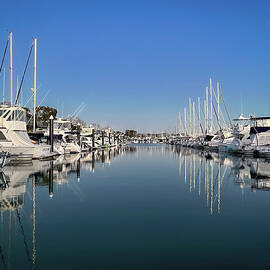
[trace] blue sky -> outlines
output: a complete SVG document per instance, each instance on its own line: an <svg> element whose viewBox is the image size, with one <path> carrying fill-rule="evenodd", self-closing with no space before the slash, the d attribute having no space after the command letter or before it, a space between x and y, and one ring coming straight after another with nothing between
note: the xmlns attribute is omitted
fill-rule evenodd
<svg viewBox="0 0 270 270"><path fill-rule="evenodd" d="M62 103L65 115L72 113L83 101L87 106L79 117L88 122L97 122L103 125L107 124L119 129L132 128L142 130L157 131L169 129L175 125L177 114L187 103L189 96L194 99L198 96L204 97L205 88L210 77L221 82L222 90L232 116L237 116L240 112L241 99L244 113L252 113L258 115L270 115L270 109L268 104L270 88L270 34L270 1L115 1L49 1L4 1L1 5L0 34L0 49L1 57L9 30L14 32L14 62L15 76L21 77L33 36L38 38L38 104L49 90L49 94L44 103L62 110ZM29 97L32 80L32 65L31 65L23 88L23 102ZM3 74L0 74L1 88ZM8 70L8 61L4 64Z"/></svg>

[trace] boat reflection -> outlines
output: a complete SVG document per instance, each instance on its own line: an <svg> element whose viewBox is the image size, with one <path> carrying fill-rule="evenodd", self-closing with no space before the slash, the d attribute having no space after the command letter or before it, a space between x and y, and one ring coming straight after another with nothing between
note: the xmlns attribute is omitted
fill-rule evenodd
<svg viewBox="0 0 270 270"><path fill-rule="evenodd" d="M71 176L75 174L79 183L81 170L93 172L101 163L103 167L110 164L112 160L122 155L125 151L130 152L130 147L126 148L112 148L108 150L97 151L91 153L60 156L57 160L51 161L39 161L35 160L22 166L6 165L0 172L0 212L1 216L0 239L0 269L12 269L12 261L17 259L11 256L15 253L10 251L17 248L12 240L12 235L15 235L17 231L21 232L26 255L25 258L26 262L34 269L37 264L37 252L36 233L38 233L37 222L36 223L37 215L36 208L37 202L37 198L36 194L39 187L44 187L48 186L48 192L49 198L53 198L54 194L54 185L58 188L69 183ZM32 233L31 238L25 234L25 226L30 225L27 223L29 215L31 219L31 229ZM26 194L31 200L31 214L28 209L23 210ZM29 192L28 183L32 184L31 189L31 195ZM8 235L7 239L4 235Z"/></svg>
<svg viewBox="0 0 270 270"><path fill-rule="evenodd" d="M211 215L221 213L226 200L223 199L226 190L226 185L232 184L238 190L249 189L253 191L262 190L266 191L270 190L270 161L263 159L245 158L208 153L193 149L167 145L159 146L131 146L124 147L86 153L61 156L53 161L33 161L22 166L9 165L4 167L0 172L0 215L1 220L0 235L0 269L12 269L12 262L16 262L17 258L15 250L18 249L21 255L22 244L25 252L23 265L27 263L34 269L39 261L38 237L39 229L38 222L39 214L38 207L39 192L47 189L48 199L54 200L63 188L73 188L78 186L83 172L94 173L106 166L110 166L113 161L125 154L125 158L131 155L138 154L142 151L146 151L150 156L156 152L162 157L168 154L173 155L178 163L178 173L179 177L187 188L187 192L191 192L200 198ZM21 243L13 241L15 237L19 239L18 232L20 233Z"/></svg>
<svg viewBox="0 0 270 270"><path fill-rule="evenodd" d="M227 185L231 181L242 189L249 188L254 192L258 190L262 190L266 191L270 190L270 161L265 159L236 157L237 156L224 155L216 153L210 153L188 148L183 148L179 146L172 146L171 149L179 159L179 177L183 179L190 192L194 192L203 198L204 198L206 205L210 210L210 214L221 212L222 195L222 191L224 187L224 178Z"/></svg>

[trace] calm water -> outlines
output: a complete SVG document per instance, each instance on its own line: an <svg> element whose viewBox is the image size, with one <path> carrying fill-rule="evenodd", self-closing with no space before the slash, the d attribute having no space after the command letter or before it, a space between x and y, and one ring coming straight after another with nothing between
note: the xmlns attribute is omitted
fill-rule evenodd
<svg viewBox="0 0 270 270"><path fill-rule="evenodd" d="M270 216L270 164L264 160L229 157L220 157L216 154L206 155L200 152L163 145L139 145L81 156L67 156L52 162L36 162L23 166L6 166L0 176L2 184L0 194L1 215L0 220L0 269L147 269L184 269L188 268L225 269L270 268Z"/></svg>

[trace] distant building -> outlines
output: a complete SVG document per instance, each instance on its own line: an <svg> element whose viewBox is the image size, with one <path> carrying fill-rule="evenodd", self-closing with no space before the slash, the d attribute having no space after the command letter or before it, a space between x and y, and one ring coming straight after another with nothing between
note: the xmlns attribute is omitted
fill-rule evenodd
<svg viewBox="0 0 270 270"><path fill-rule="evenodd" d="M137 131L135 130L126 130L125 132L125 136L132 137L136 137L137 135Z"/></svg>

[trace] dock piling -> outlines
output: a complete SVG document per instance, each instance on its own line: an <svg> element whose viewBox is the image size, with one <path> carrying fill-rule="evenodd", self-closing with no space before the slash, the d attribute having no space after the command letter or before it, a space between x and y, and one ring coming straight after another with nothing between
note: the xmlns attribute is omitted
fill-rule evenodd
<svg viewBox="0 0 270 270"><path fill-rule="evenodd" d="M55 151L54 150L53 144L54 130L54 118L52 114L49 119L50 121L50 138L51 152Z"/></svg>

